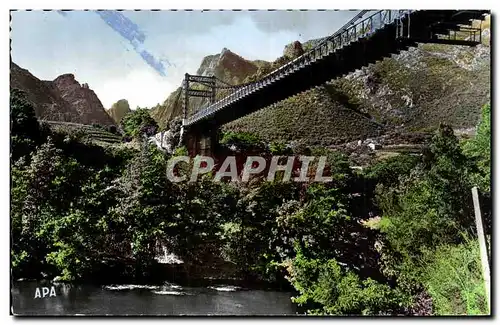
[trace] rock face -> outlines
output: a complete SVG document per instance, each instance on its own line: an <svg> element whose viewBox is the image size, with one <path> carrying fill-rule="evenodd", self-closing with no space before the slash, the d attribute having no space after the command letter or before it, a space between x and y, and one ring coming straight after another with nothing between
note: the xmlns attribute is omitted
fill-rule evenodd
<svg viewBox="0 0 500 325"><path fill-rule="evenodd" d="M480 117L481 107L490 101L490 47L487 43L474 47L428 44L424 44L351 73L344 77L336 79L322 86L302 93L225 125L223 129L256 133L268 141L280 140L289 141L298 141L311 145L333 145L343 141L351 141L366 137L374 137L387 134L401 140L400 134L428 132L438 127L440 123L447 123L455 129L468 129L476 126Z"/></svg>
<svg viewBox="0 0 500 325"><path fill-rule="evenodd" d="M125 99L120 99L120 100L113 104L111 108L107 110L106 111L115 122L117 124L119 124L122 118L131 111L128 101Z"/></svg>
<svg viewBox="0 0 500 325"><path fill-rule="evenodd" d="M258 68L258 64L247 60L225 48L224 47L220 54L208 56L204 58L197 72L198 75L208 76L213 75L231 84L238 84L243 82L246 77L255 74Z"/></svg>
<svg viewBox="0 0 500 325"><path fill-rule="evenodd" d="M288 58L293 59L305 53L301 43L298 41L296 41L286 46L283 52L283 56L284 56Z"/></svg>
<svg viewBox="0 0 500 325"><path fill-rule="evenodd" d="M57 88L53 85L51 81L42 81L33 76L28 70L20 68L19 66L11 62L10 67L10 87L19 89L23 91L27 94L28 99L33 105L35 109L35 113L38 118L68 122L72 121L72 108L67 102L63 100Z"/></svg>
<svg viewBox="0 0 500 325"><path fill-rule="evenodd" d="M10 77L10 87L22 90L27 94L28 99L33 105L35 109L35 113L38 118L46 120L70 122L84 124L91 124L95 123L103 125L115 125L114 121L105 111L100 101L95 93L89 88L87 84L80 85L72 74L67 74L60 76L53 81L44 81L40 80L34 76L28 71L11 62Z"/></svg>
<svg viewBox="0 0 500 325"><path fill-rule="evenodd" d="M78 81L76 81L73 74L65 74L56 78L53 83L60 93L62 98L74 108L78 117L79 123L86 124L90 124L97 123L107 125L114 125L115 123L111 117L106 113L101 102L93 90L89 89L87 84L80 85Z"/></svg>

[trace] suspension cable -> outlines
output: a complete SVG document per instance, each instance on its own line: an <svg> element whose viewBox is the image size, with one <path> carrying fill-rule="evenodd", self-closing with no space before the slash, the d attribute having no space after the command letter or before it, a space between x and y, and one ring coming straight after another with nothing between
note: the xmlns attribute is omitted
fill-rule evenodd
<svg viewBox="0 0 500 325"><path fill-rule="evenodd" d="M320 39L320 41L311 49L307 52L313 51L317 48L324 44L329 39L338 35L343 32L348 28L353 25L368 12L371 10L360 10L357 14L346 23L333 34ZM258 80L250 82L240 84L236 85L232 85L216 77L215 76L216 80L226 85L227 86L216 86L217 89L237 89L256 83L266 77L264 76Z"/></svg>

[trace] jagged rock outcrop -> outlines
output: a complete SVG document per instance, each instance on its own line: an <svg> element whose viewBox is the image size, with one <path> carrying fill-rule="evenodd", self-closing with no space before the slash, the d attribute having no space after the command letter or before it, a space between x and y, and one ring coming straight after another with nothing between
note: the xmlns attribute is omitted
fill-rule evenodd
<svg viewBox="0 0 500 325"><path fill-rule="evenodd" d="M73 74L65 74L56 78L53 83L60 93L62 98L67 102L75 109L75 114L81 124L91 124L96 123L106 125L115 125L115 123L111 117L107 114L101 102L93 90L84 85L85 86L80 85Z"/></svg>
<svg viewBox="0 0 500 325"><path fill-rule="evenodd" d="M114 103L110 109L106 110L106 111L115 122L117 124L119 124L122 118L131 111L128 101L125 99L121 99Z"/></svg>
<svg viewBox="0 0 500 325"><path fill-rule="evenodd" d="M73 109L67 102L63 100L57 88L53 85L51 81L42 81L35 77L27 70L20 67L11 61L10 68L10 87L19 89L25 92L29 101L34 105L36 117L43 119L72 122L73 113L72 113Z"/></svg>
<svg viewBox="0 0 500 325"><path fill-rule="evenodd" d="M60 121L84 124L88 124L115 125L114 121L105 111L97 95L85 84L81 85L77 82L72 74L67 74L60 76L53 81L44 81L37 78L28 71L11 62L10 67L10 87L19 89L25 92L29 101L33 104L36 116L41 119L55 121Z"/></svg>
<svg viewBox="0 0 500 325"><path fill-rule="evenodd" d="M478 123L481 107L490 100L490 46L481 45L471 47L429 44L422 44L417 47L353 73L333 83L340 94L349 100L352 106L389 127L410 131L429 130L444 122L456 128L472 128Z"/></svg>
<svg viewBox="0 0 500 325"><path fill-rule="evenodd" d="M176 118L169 123L168 130L160 132L149 138L149 141L157 145L157 147L169 153L173 153L175 149L179 146L180 142L182 122L181 118Z"/></svg>
<svg viewBox="0 0 500 325"><path fill-rule="evenodd" d="M298 41L296 41L292 43L285 46L285 48L282 55L290 59L293 59L300 56L300 55L304 54L305 51L304 50L301 43Z"/></svg>

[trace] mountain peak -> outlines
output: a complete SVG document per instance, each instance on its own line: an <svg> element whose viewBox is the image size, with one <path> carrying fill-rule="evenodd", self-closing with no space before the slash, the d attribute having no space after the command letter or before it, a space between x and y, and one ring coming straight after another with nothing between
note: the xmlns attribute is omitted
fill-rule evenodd
<svg viewBox="0 0 500 325"><path fill-rule="evenodd" d="M63 74L54 79L53 82L57 84L60 83L66 83L79 84L78 81L76 81L74 74L68 73L67 74Z"/></svg>
<svg viewBox="0 0 500 325"><path fill-rule="evenodd" d="M11 88L16 88L25 92L28 98L34 105L36 116L41 119L55 121L62 121L86 124L91 124L96 123L104 125L114 125L113 120L105 111L97 95L90 89L86 83L81 85L75 78L74 74L68 73L59 76L52 81L44 81L37 78L28 71L11 62L11 69L10 74Z"/></svg>
<svg viewBox="0 0 500 325"><path fill-rule="evenodd" d="M121 99L114 103L110 109L105 111L112 117L112 119L118 124L119 124L122 118L131 111L128 101L125 99Z"/></svg>

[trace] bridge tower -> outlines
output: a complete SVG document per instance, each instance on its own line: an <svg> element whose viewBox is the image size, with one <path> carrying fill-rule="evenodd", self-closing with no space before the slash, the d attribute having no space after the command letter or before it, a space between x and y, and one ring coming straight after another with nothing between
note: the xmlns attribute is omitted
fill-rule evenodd
<svg viewBox="0 0 500 325"><path fill-rule="evenodd" d="M181 139L187 147L189 154L194 155L199 154L208 156L213 154L216 149L217 143L217 127L213 124L207 123L194 127L186 128L184 124L188 117L189 111L189 101L190 97L208 98L211 104L216 101L216 76L211 76L191 75L186 72L182 88L183 94L183 125L181 133L183 139Z"/></svg>

